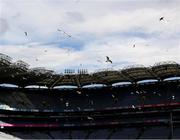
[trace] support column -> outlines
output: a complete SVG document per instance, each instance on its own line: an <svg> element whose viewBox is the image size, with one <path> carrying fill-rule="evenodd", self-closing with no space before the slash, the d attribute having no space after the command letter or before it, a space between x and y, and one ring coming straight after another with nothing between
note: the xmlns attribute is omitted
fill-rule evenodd
<svg viewBox="0 0 180 140"><path fill-rule="evenodd" d="M170 136L172 140L173 136L174 130L173 123L173 115L171 111L170 113Z"/></svg>

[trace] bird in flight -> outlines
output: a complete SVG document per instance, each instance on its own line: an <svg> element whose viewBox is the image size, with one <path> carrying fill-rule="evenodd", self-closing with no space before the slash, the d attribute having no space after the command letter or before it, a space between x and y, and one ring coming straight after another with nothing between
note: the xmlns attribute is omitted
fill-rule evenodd
<svg viewBox="0 0 180 140"><path fill-rule="evenodd" d="M112 98L115 98L115 95L112 94Z"/></svg>
<svg viewBox="0 0 180 140"><path fill-rule="evenodd" d="M159 20L160 21L164 20L164 17L160 17Z"/></svg>
<svg viewBox="0 0 180 140"><path fill-rule="evenodd" d="M107 55L106 57L106 62L108 62L112 63L112 59L111 61L110 59Z"/></svg>
<svg viewBox="0 0 180 140"><path fill-rule="evenodd" d="M81 94L81 91L75 91L79 94Z"/></svg>
<svg viewBox="0 0 180 140"><path fill-rule="evenodd" d="M26 32L24 32L25 36L27 36L29 34Z"/></svg>
<svg viewBox="0 0 180 140"><path fill-rule="evenodd" d="M60 32L61 32L70 38L71 37L73 37L64 31L59 29L56 30Z"/></svg>
<svg viewBox="0 0 180 140"><path fill-rule="evenodd" d="M87 119L89 120L93 120L95 119L89 116L87 116Z"/></svg>
<svg viewBox="0 0 180 140"><path fill-rule="evenodd" d="M79 110L81 110L81 108L79 107L76 108Z"/></svg>

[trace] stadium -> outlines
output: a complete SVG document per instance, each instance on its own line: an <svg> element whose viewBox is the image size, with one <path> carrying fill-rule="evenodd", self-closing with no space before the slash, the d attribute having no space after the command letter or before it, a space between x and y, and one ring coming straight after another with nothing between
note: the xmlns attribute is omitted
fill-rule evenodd
<svg viewBox="0 0 180 140"><path fill-rule="evenodd" d="M180 139L180 58L178 54L180 51L180 0L155 0L151 1L143 0L32 0L0 0L0 139L155 139Z"/></svg>
<svg viewBox="0 0 180 140"><path fill-rule="evenodd" d="M1 84L0 89L0 119L1 137L26 139L30 138L57 139L59 138L64 139L108 139L123 138L127 139L164 138L180 138L179 112L180 100L180 82L177 77L180 76L180 65L175 62L169 62L157 63L151 67L145 67L142 65L127 67L120 70L107 70L97 71L93 73L89 73L85 70L76 72L66 70L65 74L57 74L51 70L40 68L29 68L28 64L22 61L12 62L12 58L4 54L0 54L0 80ZM104 86L89 86L87 85L100 84ZM69 86L72 88L66 88L63 86ZM6 86L11 84L17 86Z"/></svg>

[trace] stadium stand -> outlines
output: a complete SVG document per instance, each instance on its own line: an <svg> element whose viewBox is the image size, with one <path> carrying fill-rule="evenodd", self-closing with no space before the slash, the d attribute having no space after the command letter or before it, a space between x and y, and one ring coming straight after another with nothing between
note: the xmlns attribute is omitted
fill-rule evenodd
<svg viewBox="0 0 180 140"><path fill-rule="evenodd" d="M180 76L180 65L175 62L158 63L151 67L145 67L141 65L128 67L121 70L103 70L92 73L82 72L74 73L56 74L54 71L43 68L33 68L29 69L29 64L20 60L14 63L10 57L0 53L0 83L2 86L0 86L0 122L1 136L25 139L30 138L34 139L39 138L49 139L60 138L72 138L95 139L99 138L104 139L122 138L126 139L145 138L180 138L179 134L180 106L180 80L176 77ZM106 85L101 87L85 87L85 85L99 84ZM53 88L66 85L75 86L78 88ZM128 82L131 84L125 84L113 86L117 82ZM5 85L12 84L17 85L13 87L4 86ZM168 80L166 79L174 76L174 80ZM147 81L156 80L156 82L149 82ZM36 85L34 89L32 85ZM142 83L143 80L148 80Z"/></svg>

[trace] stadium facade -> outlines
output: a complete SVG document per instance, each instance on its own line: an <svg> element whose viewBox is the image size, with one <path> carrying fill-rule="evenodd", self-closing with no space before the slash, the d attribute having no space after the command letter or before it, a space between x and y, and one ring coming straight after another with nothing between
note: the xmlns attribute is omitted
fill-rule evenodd
<svg viewBox="0 0 180 140"><path fill-rule="evenodd" d="M180 103L180 81L176 78L173 80L168 80L168 78L176 77L180 76L180 65L175 62L158 63L151 67L137 66L128 67L121 70L105 70L92 73L91 74L85 73L73 74L75 73L57 74L51 70L47 70L43 68L37 68L29 69L29 65L22 61L18 61L12 64L12 60L8 55L0 54L0 84L13 84L19 87L0 87L0 120L1 118L0 127L2 132L7 133L19 138L92 138L90 139L99 138L108 139L115 138L180 138L180 127L179 123ZM92 84L102 84L107 86L100 87L86 88L84 86ZM67 89L63 88L54 88L61 85L70 85L78 87L76 88L71 88ZM47 87L48 88L26 88L31 85L35 85ZM120 82L127 82L128 84L114 84ZM140 82L148 79L149 82Z"/></svg>

